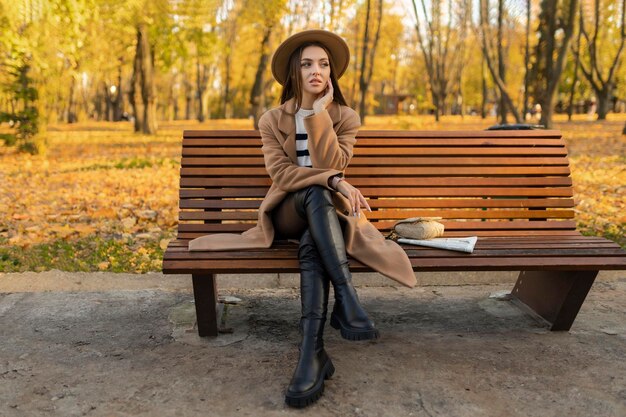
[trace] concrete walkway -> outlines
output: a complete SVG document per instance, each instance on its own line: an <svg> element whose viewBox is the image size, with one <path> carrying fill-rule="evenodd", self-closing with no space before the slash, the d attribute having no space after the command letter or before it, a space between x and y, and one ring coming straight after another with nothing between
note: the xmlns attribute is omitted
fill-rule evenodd
<svg viewBox="0 0 626 417"><path fill-rule="evenodd" d="M318 403L302 411L285 407L283 394L297 359L299 291L286 285L260 288L249 285L221 292L243 300L228 309L228 324L234 332L215 339L200 339L195 332L190 278L159 275L71 274L54 271L40 274L0 274L0 416L277 416L281 415L346 416L626 416L626 272L617 273L596 281L571 331L553 333L509 303L489 296L512 288L513 281L487 285L424 286L408 289L388 286L360 287L359 296L381 331L381 340L365 342L347 342L332 327L327 329L326 345L337 371L326 384L326 392Z"/></svg>

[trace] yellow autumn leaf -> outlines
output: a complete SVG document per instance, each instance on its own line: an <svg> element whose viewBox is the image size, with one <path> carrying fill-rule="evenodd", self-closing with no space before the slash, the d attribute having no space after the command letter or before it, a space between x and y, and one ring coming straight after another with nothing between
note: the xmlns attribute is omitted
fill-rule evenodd
<svg viewBox="0 0 626 417"><path fill-rule="evenodd" d="M94 218L98 218L102 219L109 218L109 219L113 218L117 218L117 211L116 211L112 208L108 207L104 207L97 210L96 210L92 213L92 217Z"/></svg>
<svg viewBox="0 0 626 417"><path fill-rule="evenodd" d="M108 269L110 265L110 263L105 261L103 262L101 262L97 265L98 269L102 271Z"/></svg>
<svg viewBox="0 0 626 417"><path fill-rule="evenodd" d="M159 243L160 248L165 251L167 248L169 244L172 239L161 239Z"/></svg>
<svg viewBox="0 0 626 417"><path fill-rule="evenodd" d="M91 225L79 224L78 224L73 227L76 232L81 236L84 236L92 234L96 232L97 228Z"/></svg>
<svg viewBox="0 0 626 417"><path fill-rule="evenodd" d="M136 223L136 219L133 217L127 217L121 220L122 225L125 230L130 230Z"/></svg>
<svg viewBox="0 0 626 417"><path fill-rule="evenodd" d="M51 227L51 232L55 234L57 236L63 239L64 239L75 233L76 233L74 229L68 225L64 225L56 225Z"/></svg>

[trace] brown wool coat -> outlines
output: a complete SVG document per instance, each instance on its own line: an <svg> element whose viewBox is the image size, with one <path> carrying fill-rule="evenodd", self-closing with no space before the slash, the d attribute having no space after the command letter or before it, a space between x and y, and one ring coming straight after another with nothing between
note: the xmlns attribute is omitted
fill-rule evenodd
<svg viewBox="0 0 626 417"><path fill-rule="evenodd" d="M211 251L260 248L270 248L274 238L274 229L271 218L271 212L289 193L313 185L319 185L332 190L328 185L329 177L342 173L348 165L352 157L356 134L360 126L360 118L351 108L333 102L326 111L303 119L308 136L308 148L314 168L301 167L297 165L295 134L295 118L282 111L294 114L296 100L292 99L281 106L264 113L259 122L265 166L273 183L260 206L257 225L241 234L215 234L203 236L189 242L189 251ZM344 237L346 250L349 255L378 272L408 287L416 286L416 278L407 255L401 247L394 242L386 239L367 219L363 210L360 218L352 216L348 199L339 193L333 192L333 200L340 222L346 222Z"/></svg>

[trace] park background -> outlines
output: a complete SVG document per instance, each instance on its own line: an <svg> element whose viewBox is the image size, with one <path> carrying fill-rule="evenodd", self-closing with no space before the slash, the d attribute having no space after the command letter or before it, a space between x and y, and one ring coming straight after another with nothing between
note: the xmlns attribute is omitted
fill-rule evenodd
<svg viewBox="0 0 626 417"><path fill-rule="evenodd" d="M583 234L607 236L626 248L626 86L624 0L515 1L509 0L387 1L383 0L269 1L238 0L0 0L0 272L44 270L138 272L159 271L164 248L175 235L178 213L178 186L182 129L253 129L261 113L278 104L280 87L271 76L269 64L273 50L289 35L306 28L324 28L341 34L351 47L351 65L340 83L350 106L360 113L364 129L477 130L504 123L527 122L561 130L568 146L577 206L576 221Z"/></svg>

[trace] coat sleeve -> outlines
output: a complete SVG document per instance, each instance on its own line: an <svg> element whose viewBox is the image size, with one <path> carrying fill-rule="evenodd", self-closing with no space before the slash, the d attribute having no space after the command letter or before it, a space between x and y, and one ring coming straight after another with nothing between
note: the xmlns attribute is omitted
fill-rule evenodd
<svg viewBox="0 0 626 417"><path fill-rule="evenodd" d="M266 169L272 181L281 189L287 192L294 192L303 188L314 185L319 185L332 190L328 184L328 179L333 176L341 174L341 170L324 168L315 168L301 167L291 161L276 137L268 117L262 117L259 121L259 129L262 141L262 149Z"/></svg>
<svg viewBox="0 0 626 417"><path fill-rule="evenodd" d="M308 135L308 148L312 163L314 167L335 169L343 171L346 169L353 155L353 148L356 142L356 135L360 127L360 119L357 113L349 107L342 107L342 118L336 132L333 127L333 122L327 110L304 119L305 128Z"/></svg>

